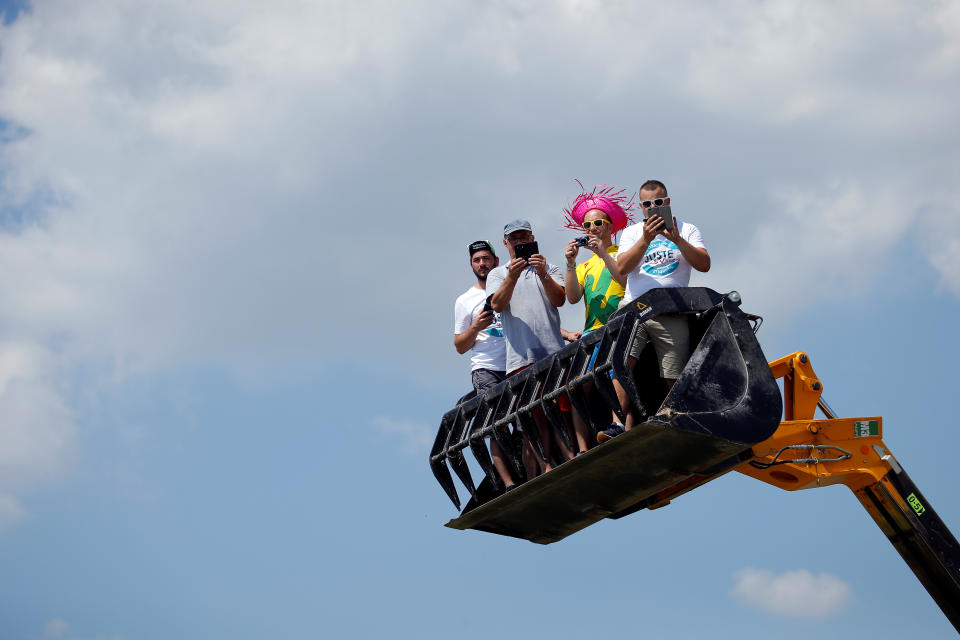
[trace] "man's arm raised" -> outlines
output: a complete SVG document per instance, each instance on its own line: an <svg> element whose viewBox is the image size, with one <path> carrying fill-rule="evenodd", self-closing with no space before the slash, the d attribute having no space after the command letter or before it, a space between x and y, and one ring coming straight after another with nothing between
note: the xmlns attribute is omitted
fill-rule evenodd
<svg viewBox="0 0 960 640"><path fill-rule="evenodd" d="M471 325L463 333L455 334L454 339L455 348L459 354L463 354L470 350L475 344L478 336L481 331L491 325L494 319L492 311L483 311L475 317Z"/></svg>
<svg viewBox="0 0 960 640"><path fill-rule="evenodd" d="M490 299L491 305L496 312L501 312L506 308L510 301L515 287L520 275L527 265L526 261L521 258L514 258L508 263L506 276ZM491 284L488 276L488 286L491 286Z"/></svg>

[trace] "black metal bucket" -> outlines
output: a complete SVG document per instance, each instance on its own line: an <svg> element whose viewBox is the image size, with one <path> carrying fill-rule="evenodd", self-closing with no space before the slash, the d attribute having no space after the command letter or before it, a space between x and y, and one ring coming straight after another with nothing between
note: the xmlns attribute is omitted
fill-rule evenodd
<svg viewBox="0 0 960 640"><path fill-rule="evenodd" d="M738 293L723 295L706 288L653 289L616 313L602 329L594 331L473 399L465 401L444 415L429 458L435 477L459 510L461 504L450 471L451 467L472 496L459 517L446 524L457 529L473 528L549 544L606 517L619 517L643 508L656 506L741 464L750 454L751 447L773 435L782 416L782 402L779 389L754 334L756 317L740 311ZM593 433L608 426L612 411L621 414L611 379L611 371L630 396L638 419L634 429L559 465L548 473L526 481L521 462L519 433L525 433L542 457L545 449L533 424L533 412L542 410L554 438L573 449L568 424L557 402L565 395ZM638 324L665 314L680 314L689 321L693 349L688 363L668 394L652 348L644 349L635 369L630 370L627 357ZM492 437L505 453L518 487L505 494L486 445ZM484 479L476 485L464 453L468 447L483 473ZM595 348L598 352L592 369L588 366Z"/></svg>

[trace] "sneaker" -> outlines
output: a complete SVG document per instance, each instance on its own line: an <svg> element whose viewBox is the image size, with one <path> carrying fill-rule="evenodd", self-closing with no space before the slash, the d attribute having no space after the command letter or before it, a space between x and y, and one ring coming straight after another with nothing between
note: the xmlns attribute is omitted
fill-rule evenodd
<svg viewBox="0 0 960 640"><path fill-rule="evenodd" d="M598 443L603 443L625 432L621 424L614 422L606 429L597 434L597 439Z"/></svg>

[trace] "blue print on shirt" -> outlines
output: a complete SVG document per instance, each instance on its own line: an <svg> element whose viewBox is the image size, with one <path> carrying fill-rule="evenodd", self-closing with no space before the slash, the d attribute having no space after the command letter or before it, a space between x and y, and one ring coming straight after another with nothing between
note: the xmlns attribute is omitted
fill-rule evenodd
<svg viewBox="0 0 960 640"><path fill-rule="evenodd" d="M484 331L489 335L495 337L503 337L504 334L501 321L501 317L500 313L494 312L494 322Z"/></svg>
<svg viewBox="0 0 960 640"><path fill-rule="evenodd" d="M681 254L677 245L670 241L658 237L651 242L642 260L641 265L642 270L652 276L665 276L673 273L678 267Z"/></svg>

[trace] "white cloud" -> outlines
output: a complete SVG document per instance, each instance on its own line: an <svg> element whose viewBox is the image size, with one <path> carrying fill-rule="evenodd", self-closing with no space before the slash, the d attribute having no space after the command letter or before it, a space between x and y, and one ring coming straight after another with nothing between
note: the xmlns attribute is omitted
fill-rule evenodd
<svg viewBox="0 0 960 640"><path fill-rule="evenodd" d="M65 621L61 619L50 619L44 626L42 640L122 640L121 635L112 634L110 635L98 634L94 636L79 636L71 631L71 626Z"/></svg>
<svg viewBox="0 0 960 640"><path fill-rule="evenodd" d="M775 0L763 3L739 3L739 10L719 12L689 53L689 72L685 77L687 89L710 105L737 119L745 118L787 124L812 118L831 129L840 126L865 132L883 130L886 136L912 135L934 123L944 123L958 95L952 91L946 96L922 90L923 83L956 77L956 12L939 2L927 2L922 9L876 0L854 4ZM944 20L926 19L927 11L934 12ZM924 113L922 120L910 115Z"/></svg>
<svg viewBox="0 0 960 640"><path fill-rule="evenodd" d="M956 204L960 199L960 189L946 189L932 195L928 205L924 207L918 221L920 229L918 233L918 254L925 254L930 263L939 275L941 284L953 295L960 298L960 217L958 217Z"/></svg>
<svg viewBox="0 0 960 640"><path fill-rule="evenodd" d="M46 193L48 204L35 213L42 222L0 238L0 293L13 302L4 315L21 338L43 342L62 335L70 358L108 357L126 371L151 371L199 361L249 367L265 358L288 359L340 350L342 330L373 328L383 306L397 304L403 318L419 313L418 295L459 287L462 276L451 269L395 287L356 287L357 282L379 283L414 266L391 264L397 245L438 261L457 254L447 243L479 226L493 231L502 216L484 203L458 202L458 194L494 190L493 204L540 210L549 201L559 227L560 207L571 199L570 179L596 162L574 158L550 169L544 140L569 138L574 154L585 130L596 129L610 163L656 171L659 161L688 164L691 159L649 158L626 138L637 114L617 124L608 107L653 104L647 86L661 87L653 119L694 118L722 107L730 119L703 144L744 144L741 167L688 170L749 175L764 162L750 159L751 142L719 130L726 125L777 128L799 116L831 130L868 127L867 136L890 135L890 122L869 124L872 115L894 103L904 123L952 125L953 113L922 112L904 96L937 97L935 105L954 105L935 77L936 91L901 91L871 77L851 86L853 59L874 59L888 44L871 38L860 11L817 2L799 6L783 1L711 11L693 4L664 8L573 1L555 5L498 1L477 11L423 4L283 3L265 9L258 3L166 3L113 12L113 3L46 3L5 29L0 68L0 114L33 132L2 150L3 200L20 205ZM792 194L829 212L834 202L783 175L757 185L778 205L757 232L756 241L779 245L817 233ZM849 161L831 178L849 197L838 204L862 213L882 200L872 192L887 175L867 176ZM883 34L931 29L880 3L870 13L868 25ZM708 236L715 247L743 242L725 231ZM548 197L528 194L531 186L542 189L565 186ZM943 47L907 51L926 61ZM440 239L436 222L453 214L458 213ZM589 46L594 34L604 34L604 47ZM642 22L645 38L633 37Z"/></svg>
<svg viewBox="0 0 960 640"><path fill-rule="evenodd" d="M758 217L752 232L736 245L725 247L727 260L718 260L714 279L739 289L746 299L762 301L766 310L763 314L769 319L785 320L809 306L811 300L826 297L838 297L872 283L889 259L889 255L919 217L919 211L897 206L900 196L895 191L866 189L855 183L842 184L837 183L805 188L775 186L771 192L772 215Z"/></svg>
<svg viewBox="0 0 960 640"><path fill-rule="evenodd" d="M16 522L25 512L15 496L20 491L61 471L75 452L75 431L74 416L64 398L64 390L57 388L58 374L51 354L30 344L0 343L0 455L0 526Z"/></svg>
<svg viewBox="0 0 960 640"><path fill-rule="evenodd" d="M923 248L947 290L960 297L960 230L952 217L950 168L957 166L958 14L950 3L926 3L931 12L879 3L853 8L832 3L644 4L574 1L552 4L502 1L479 4L307 2L143 2L50 0L0 31L0 117L28 133L0 145L0 321L7 341L54 360L19 382L36 401L17 410L36 435L23 460L41 456L42 475L17 462L0 469L8 495L63 466L72 437L70 381L82 367L87 390L134 375L207 364L247 373L338 356L387 360L417 356L431 376L463 363L450 348L449 306L470 281L463 248L473 238L490 237L517 211L533 219L542 244L559 263L561 208L573 198L572 177L635 188L642 177L661 176L706 235L715 263L709 281L775 302L785 319L798 308L875 281L898 242L912 242L909 220L941 220ZM890 205L904 194L939 194L928 206L894 216ZM783 258L801 253L804 269L793 269Z"/></svg>
<svg viewBox="0 0 960 640"><path fill-rule="evenodd" d="M43 637L53 639L65 637L69 630L69 624L63 620L57 619L52 619L45 624L44 627Z"/></svg>
<svg viewBox="0 0 960 640"><path fill-rule="evenodd" d="M399 440L404 443L406 449L411 453L426 453L432 444L437 430L417 421L398 420L383 416L377 416L370 422L379 432L391 438Z"/></svg>
<svg viewBox="0 0 960 640"><path fill-rule="evenodd" d="M838 577L825 573L815 575L805 570L788 571L778 575L766 569L744 568L735 573L736 584L731 591L731 596L737 600L773 614L795 617L825 618L836 614L843 610L851 600L852 594L850 586Z"/></svg>
<svg viewBox="0 0 960 640"><path fill-rule="evenodd" d="M0 528L10 525L20 520L24 516L24 511L22 507L14 496L9 494L0 493Z"/></svg>

